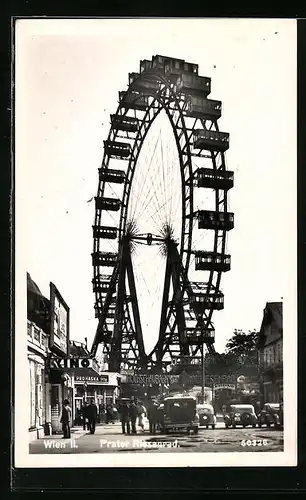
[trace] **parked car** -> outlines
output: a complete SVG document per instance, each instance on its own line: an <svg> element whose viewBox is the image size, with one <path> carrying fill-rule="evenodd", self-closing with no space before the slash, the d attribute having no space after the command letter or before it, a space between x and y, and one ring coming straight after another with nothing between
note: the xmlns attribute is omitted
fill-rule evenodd
<svg viewBox="0 0 306 500"><path fill-rule="evenodd" d="M255 411L254 406L249 404L230 404L223 416L226 428L230 427L234 428L239 425L243 427L250 426L250 425L255 428L258 422L258 420Z"/></svg>
<svg viewBox="0 0 306 500"><path fill-rule="evenodd" d="M212 405L208 404L198 404L197 407L197 412L199 416L199 425L201 426L205 426L207 429L210 425L212 429L215 429L216 421L216 417L214 409Z"/></svg>
<svg viewBox="0 0 306 500"><path fill-rule="evenodd" d="M192 430L196 433L198 433L199 427L199 418L196 406L196 398L192 396L187 396L183 395L181 396L176 396L166 397L164 400L164 419L162 432L167 433L172 430L183 430L190 431Z"/></svg>
<svg viewBox="0 0 306 500"><path fill-rule="evenodd" d="M281 415L280 417L281 409L281 405L278 403L265 403L262 409L258 415L258 424L261 428L264 424L268 427L272 426L276 427L280 427L281 425Z"/></svg>

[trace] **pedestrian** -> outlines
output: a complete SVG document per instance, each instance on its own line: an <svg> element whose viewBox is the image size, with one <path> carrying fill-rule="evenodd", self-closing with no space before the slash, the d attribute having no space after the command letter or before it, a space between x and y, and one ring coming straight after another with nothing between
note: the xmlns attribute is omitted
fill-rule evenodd
<svg viewBox="0 0 306 500"><path fill-rule="evenodd" d="M95 432L97 417L98 411L97 406L96 406L94 401L92 400L89 405L88 408L87 412L89 425L89 430L91 434L94 434Z"/></svg>
<svg viewBox="0 0 306 500"><path fill-rule="evenodd" d="M82 414L83 426L83 430L89 430L88 413L88 402L86 401L84 401L81 412Z"/></svg>
<svg viewBox="0 0 306 500"><path fill-rule="evenodd" d="M71 437L70 424L71 420L72 412L69 402L69 400L65 399L63 403L63 405L61 417L60 422L62 423L63 437L64 439L68 439Z"/></svg>
<svg viewBox="0 0 306 500"><path fill-rule="evenodd" d="M119 404L119 410L121 423L122 429L122 434L125 434L125 429L128 435L129 433L130 435L130 427L129 410L129 406L127 401L120 400L122 401Z"/></svg>
<svg viewBox="0 0 306 500"><path fill-rule="evenodd" d="M156 426L158 422L158 403L152 400L149 403L147 415L149 420L149 430L152 435L152 433L155 434L156 432Z"/></svg>
<svg viewBox="0 0 306 500"><path fill-rule="evenodd" d="M136 434L136 421L138 414L138 407L134 399L135 398L132 398L129 405L129 416L131 423L131 428L132 434Z"/></svg>
<svg viewBox="0 0 306 500"><path fill-rule="evenodd" d="M109 404L106 409L106 424L110 423L114 423L113 418L113 413L112 408Z"/></svg>
<svg viewBox="0 0 306 500"><path fill-rule="evenodd" d="M141 401L139 401L137 405L138 411L138 426L142 428L142 431L144 431L144 417L145 417L147 413L145 408Z"/></svg>
<svg viewBox="0 0 306 500"><path fill-rule="evenodd" d="M117 420L118 422L118 411L116 407L114 405L112 408L112 414L113 418L112 423L114 424Z"/></svg>

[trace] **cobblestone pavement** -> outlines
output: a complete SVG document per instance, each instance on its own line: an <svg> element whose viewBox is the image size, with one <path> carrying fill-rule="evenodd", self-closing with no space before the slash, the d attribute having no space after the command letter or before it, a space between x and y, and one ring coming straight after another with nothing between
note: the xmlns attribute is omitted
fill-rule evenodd
<svg viewBox="0 0 306 500"><path fill-rule="evenodd" d="M127 451L136 453L149 451L158 452L246 452L283 451L283 431L270 428L246 428L226 429L223 423L218 423L215 430L203 428L200 429L198 434L182 432L174 432L166 435L158 433L151 435L148 430L138 431L136 435L122 435L120 424L97 426L95 434L91 435L80 429L73 433L70 440L54 436L44 438L30 442L30 453L41 454L52 453L106 453Z"/></svg>

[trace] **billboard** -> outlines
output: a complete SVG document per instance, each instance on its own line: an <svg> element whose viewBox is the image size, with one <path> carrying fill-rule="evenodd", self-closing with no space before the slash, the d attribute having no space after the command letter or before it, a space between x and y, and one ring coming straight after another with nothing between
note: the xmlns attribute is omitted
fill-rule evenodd
<svg viewBox="0 0 306 500"><path fill-rule="evenodd" d="M50 336L50 350L61 356L65 356L68 354L69 334L69 308L59 292L55 285L51 281L50 286L51 327Z"/></svg>

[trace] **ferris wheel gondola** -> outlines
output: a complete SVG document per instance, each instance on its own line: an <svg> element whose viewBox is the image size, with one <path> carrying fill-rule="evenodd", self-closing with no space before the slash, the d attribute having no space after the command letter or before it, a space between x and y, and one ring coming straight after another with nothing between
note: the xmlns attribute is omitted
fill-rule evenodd
<svg viewBox="0 0 306 500"><path fill-rule="evenodd" d="M157 55L150 60L140 61L139 73L130 73L128 89L119 93L119 104L116 112L110 116L111 125L108 137L104 144L104 155L99 174L98 192L95 201L96 212L93 230L94 244L92 260L94 270L93 287L96 299L95 308L98 326L92 349L93 354L101 342L108 357L110 369L116 371L125 368L141 369L145 367L161 369L181 356L196 356L204 342L210 351L214 352L214 330L212 319L214 311L224 308L224 298L220 286L222 273L230 270L230 255L226 254L226 234L234 225L234 214L228 211L228 192L233 186L233 172L226 170L225 153L229 146L229 133L219 132L218 123L222 110L221 101L208 99L211 89L211 82L209 78L198 75L198 65L181 60ZM178 155L177 168L180 172L181 220L179 237L175 239L171 220L165 220L160 227L145 234L140 232L135 219L131 215L130 205L134 179L143 145L156 119L163 110L170 124ZM166 262L160 320L156 327L159 331L157 342L149 354L145 351L132 255L135 248L140 243L160 245ZM210 192L211 206L207 207L201 201L205 192ZM205 272L206 279L193 280L195 274ZM202 236L204 232L211 235L207 240ZM197 197L201 202L195 203Z"/></svg>

